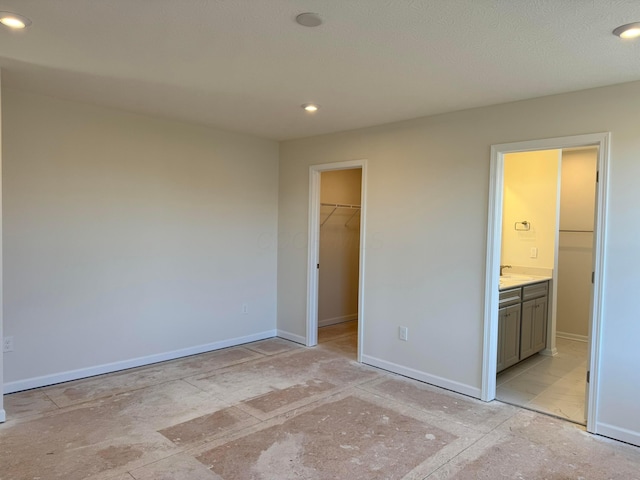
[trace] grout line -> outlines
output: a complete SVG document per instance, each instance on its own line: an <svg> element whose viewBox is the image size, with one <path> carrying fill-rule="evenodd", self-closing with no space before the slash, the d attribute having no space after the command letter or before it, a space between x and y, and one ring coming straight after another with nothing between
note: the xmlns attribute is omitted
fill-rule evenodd
<svg viewBox="0 0 640 480"><path fill-rule="evenodd" d="M63 408L50 396L48 394L46 391L41 392L44 394L47 399L48 399L59 409Z"/></svg>

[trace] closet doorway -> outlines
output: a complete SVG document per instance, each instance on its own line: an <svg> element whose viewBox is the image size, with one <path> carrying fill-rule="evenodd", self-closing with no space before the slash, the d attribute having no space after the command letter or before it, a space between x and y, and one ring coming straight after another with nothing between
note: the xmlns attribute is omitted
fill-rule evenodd
<svg viewBox="0 0 640 480"><path fill-rule="evenodd" d="M361 357L363 332L363 310L364 233L366 161L353 161L310 166L309 256L308 273L307 346L312 346L321 343L340 350L344 355L360 361Z"/></svg>

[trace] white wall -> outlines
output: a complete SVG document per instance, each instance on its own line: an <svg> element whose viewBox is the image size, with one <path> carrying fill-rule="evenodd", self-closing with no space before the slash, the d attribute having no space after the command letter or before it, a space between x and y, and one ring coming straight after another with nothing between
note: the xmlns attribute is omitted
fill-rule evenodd
<svg viewBox="0 0 640 480"><path fill-rule="evenodd" d="M597 148L583 150L563 150L562 157L559 247L558 254L557 331L559 335L587 339L590 314L591 276L593 265L593 237L594 219L597 160ZM578 230L578 232L570 232L566 230Z"/></svg>
<svg viewBox="0 0 640 480"><path fill-rule="evenodd" d="M321 208L320 222L324 223L320 229L319 259L320 263L318 290L318 325L322 326L357 319L358 305L358 290L360 229L360 215L357 210L342 208L335 209L327 205ZM362 169L349 169L321 172L321 203L360 205Z"/></svg>
<svg viewBox="0 0 640 480"><path fill-rule="evenodd" d="M508 154L504 156L504 184L501 265L511 265L516 272L519 267L553 269L555 261L556 222L558 203L558 182L560 149ZM517 231L514 224L524 221L529 222L529 230ZM536 248L537 256L532 257L531 248ZM518 225L518 229L524 229L523 225ZM508 269L503 273L509 273Z"/></svg>
<svg viewBox="0 0 640 480"><path fill-rule="evenodd" d="M636 188L640 172L640 137L637 126L640 107L640 82L631 83L430 117L372 128L285 142L281 146L279 199L278 328L304 337L305 331L309 165L363 158L368 159L368 173L363 352L367 361L383 363L389 368L478 396L481 388L484 289L490 150L492 144L606 131L612 131L609 211L604 294L601 377L601 392L596 429L601 433L640 445L640 418L637 414L637 400L640 395L640 350L636 347L640 332L634 295L628 293L640 290L640 258L636 247L640 242L640 189ZM409 342L397 340L397 326L402 323L409 327Z"/></svg>
<svg viewBox="0 0 640 480"><path fill-rule="evenodd" d="M15 338L15 352L5 355L5 387L10 391L68 378L70 371L81 369L74 374L96 373L142 361L157 360L274 334L276 323L276 259L278 146L276 142L36 95L5 89L3 95L4 214L4 331ZM248 303L248 315L240 313L243 302Z"/></svg>

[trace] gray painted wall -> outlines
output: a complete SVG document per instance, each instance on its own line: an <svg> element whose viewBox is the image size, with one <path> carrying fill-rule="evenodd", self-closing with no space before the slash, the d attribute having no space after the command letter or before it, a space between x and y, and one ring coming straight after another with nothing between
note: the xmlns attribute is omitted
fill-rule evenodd
<svg viewBox="0 0 640 480"><path fill-rule="evenodd" d="M63 379L65 372L79 370L78 375L99 373L101 368L129 365L131 360L158 360L163 354L193 352L194 347L213 347L274 333L276 322L276 256L278 143L265 140L6 89L3 93L4 146L4 255L9 261L4 264L4 331L15 338L15 352L4 355L4 381L8 389L20 389ZM248 314L242 314L242 303L248 303Z"/></svg>

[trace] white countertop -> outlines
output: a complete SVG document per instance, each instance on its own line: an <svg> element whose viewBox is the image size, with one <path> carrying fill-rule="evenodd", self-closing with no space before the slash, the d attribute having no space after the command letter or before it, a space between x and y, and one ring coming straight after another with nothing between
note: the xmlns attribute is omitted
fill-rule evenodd
<svg viewBox="0 0 640 480"><path fill-rule="evenodd" d="M512 274L508 273L501 276L499 280L499 290L504 290L506 289L519 287L525 285L536 283L544 281L551 280L551 276L540 275L518 274Z"/></svg>

